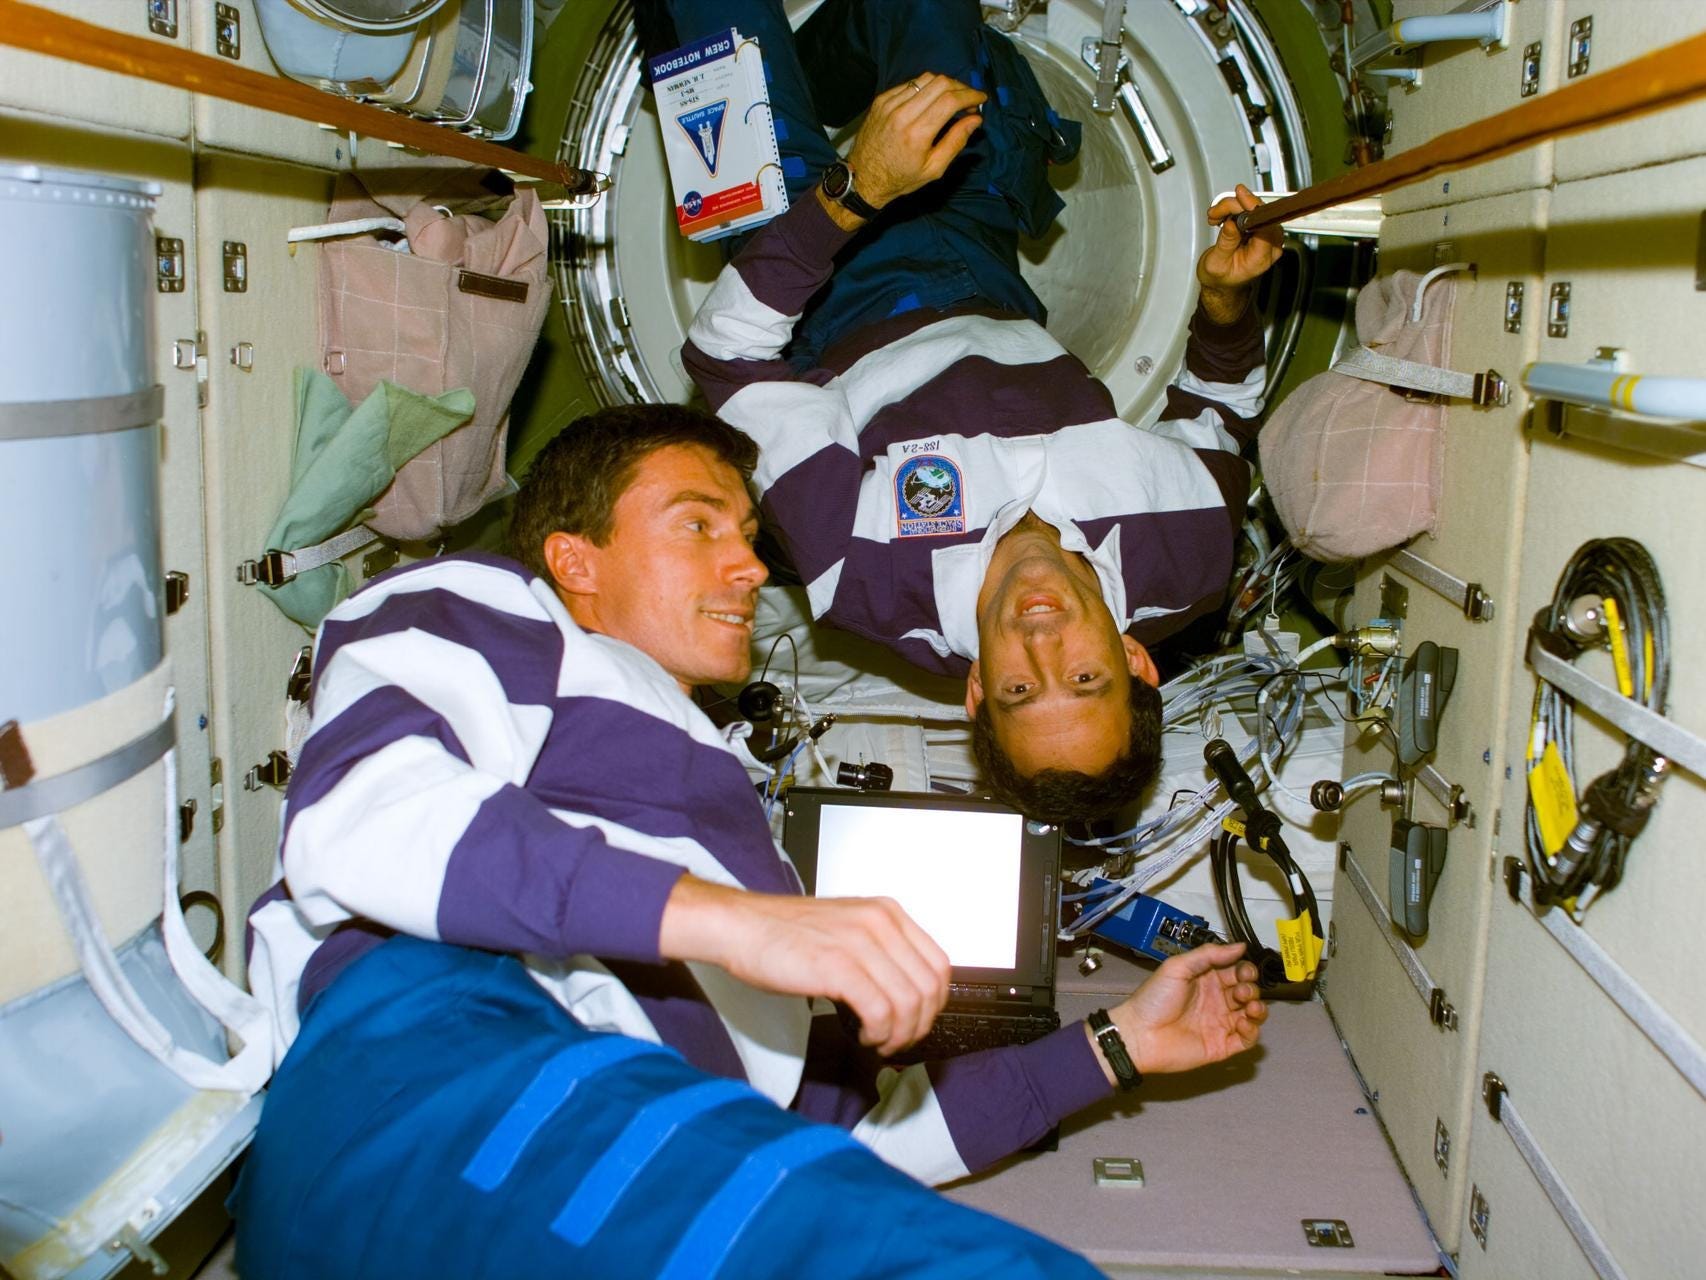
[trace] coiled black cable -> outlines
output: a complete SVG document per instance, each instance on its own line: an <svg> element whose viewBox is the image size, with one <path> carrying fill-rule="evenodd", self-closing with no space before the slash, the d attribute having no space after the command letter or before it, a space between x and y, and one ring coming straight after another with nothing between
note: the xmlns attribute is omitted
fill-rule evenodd
<svg viewBox="0 0 1706 1280"><path fill-rule="evenodd" d="M1562 903L1582 911L1594 897L1615 887L1622 877L1632 843L1646 825L1669 763L1643 743L1629 739L1619 765L1578 789L1575 780L1574 699L1542 680L1537 684L1531 724L1528 765L1534 770L1548 744L1555 746L1577 800L1577 822L1560 848L1547 850L1532 793L1527 807L1526 857L1538 904ZM1591 540L1576 551L1561 574L1550 602L1535 618L1532 634L1546 650L1569 661L1587 648L1614 644L1624 652L1619 674L1627 673L1626 694L1659 715L1665 712L1670 666L1669 622L1661 579L1652 557L1641 544L1627 537Z"/></svg>

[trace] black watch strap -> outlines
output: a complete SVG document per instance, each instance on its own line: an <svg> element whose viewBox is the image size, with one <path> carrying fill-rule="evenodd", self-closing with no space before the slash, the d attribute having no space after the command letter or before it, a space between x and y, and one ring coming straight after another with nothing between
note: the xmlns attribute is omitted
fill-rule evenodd
<svg viewBox="0 0 1706 1280"><path fill-rule="evenodd" d="M1122 1037L1106 1009L1099 1009L1088 1015L1087 1022L1104 1057L1115 1075L1120 1091L1127 1092L1137 1089L1142 1084L1142 1077L1132 1060Z"/></svg>
<svg viewBox="0 0 1706 1280"><path fill-rule="evenodd" d="M857 216L867 221L874 220L881 212L880 208L872 205L857 193L852 169L842 160L828 167L825 172L824 190L829 197ZM838 195L833 189L834 183L829 170L836 170L845 180L845 189Z"/></svg>

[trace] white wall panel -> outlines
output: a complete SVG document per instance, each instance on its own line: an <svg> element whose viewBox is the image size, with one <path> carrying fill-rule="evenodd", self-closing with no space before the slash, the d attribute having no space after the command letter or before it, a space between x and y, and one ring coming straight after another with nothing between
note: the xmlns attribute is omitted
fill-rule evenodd
<svg viewBox="0 0 1706 1280"><path fill-rule="evenodd" d="M1558 141L1555 168L1560 182L1706 153L1706 102L1697 102L1623 124ZM1562 24L1566 33L1583 18L1592 21L1587 75L1597 74L1640 55L1706 30L1706 7L1697 0L1561 0Z"/></svg>
<svg viewBox="0 0 1706 1280"><path fill-rule="evenodd" d="M1381 580L1390 576L1408 595L1402 635L1406 656L1424 639L1460 650L1458 674L1432 763L1447 780L1462 785L1473 816L1450 828L1448 856L1431 906L1429 935L1414 948L1457 1012L1457 1030L1438 1029L1383 937L1392 927L1367 915L1341 871L1335 890L1339 924L1328 999L1364 1076L1379 1095L1380 1113L1436 1227L1450 1248L1460 1229L1463 1169L1461 1144L1467 1135L1491 885L1486 874L1501 795L1509 661L1521 619L1513 609L1527 459L1521 406L1481 409L1456 401L1447 412L1444 474L1438 532L1415 540L1409 549L1458 578L1480 582L1496 604L1492 621L1470 621L1458 606L1394 570L1371 563L1360 581L1355 616L1360 623L1380 614ZM1429 269L1440 257L1476 261L1479 274L1457 276L1450 365L1465 370L1500 369L1513 377L1531 357L1537 340L1532 322L1514 334L1505 330L1506 285L1518 281L1531 296L1540 284L1546 193L1532 191L1388 218L1382 231L1381 271ZM1366 792L1347 812L1341 835L1385 906L1393 811ZM1390 735L1365 736L1347 750L1346 774L1394 767ZM1450 823L1443 806L1418 785L1410 816L1436 826ZM1442 1121L1457 1153L1442 1171L1434 1159L1436 1128Z"/></svg>
<svg viewBox="0 0 1706 1280"><path fill-rule="evenodd" d="M1422 49L1422 79L1414 88L1393 87L1388 100L1393 133L1385 151L1389 155L1424 143L1439 135L1534 99L1521 96L1525 51L1533 42L1541 45L1539 91L1545 94L1562 81L1562 6L1558 0L1517 0L1510 7L1507 47L1483 49L1475 42L1452 41L1428 45ZM1388 193L1383 199L1388 214L1543 186L1551 180L1553 143L1546 142L1505 157ZM1394 19L1450 12L1459 6L1460 0L1395 0Z"/></svg>

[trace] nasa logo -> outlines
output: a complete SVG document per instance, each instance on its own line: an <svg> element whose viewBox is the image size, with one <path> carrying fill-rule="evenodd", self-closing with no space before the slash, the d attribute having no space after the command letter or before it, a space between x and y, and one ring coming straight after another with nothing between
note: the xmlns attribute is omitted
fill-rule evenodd
<svg viewBox="0 0 1706 1280"><path fill-rule="evenodd" d="M689 191L684 196L682 202L682 208L688 217L697 217L703 208L703 197L696 191Z"/></svg>
<svg viewBox="0 0 1706 1280"><path fill-rule="evenodd" d="M964 533L967 527L963 477L957 463L939 454L924 454L908 458L895 472L895 489L898 533L901 537L946 535Z"/></svg>

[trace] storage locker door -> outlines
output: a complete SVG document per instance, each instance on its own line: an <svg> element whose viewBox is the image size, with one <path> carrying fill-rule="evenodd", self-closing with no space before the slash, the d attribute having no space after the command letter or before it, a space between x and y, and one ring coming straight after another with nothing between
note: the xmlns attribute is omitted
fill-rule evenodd
<svg viewBox="0 0 1706 1280"><path fill-rule="evenodd" d="M1513 107L1562 83L1562 6L1553 0L1519 0L1509 5L1507 46L1484 49L1472 40L1430 44L1400 60L1386 59L1373 65L1398 65L1420 58L1422 78L1414 87L1392 86L1388 101L1393 127L1386 154L1418 146L1444 133ZM1394 191L1382 197L1388 214L1542 186L1551 180L1553 143L1546 142L1502 158ZM1461 7L1461 0L1395 0L1394 19L1445 13ZM1524 77L1534 58L1536 76ZM1536 88L1525 96L1525 87L1532 82Z"/></svg>
<svg viewBox="0 0 1706 1280"><path fill-rule="evenodd" d="M53 58L7 48L0 51L0 104L52 117L78 120L131 132L181 139L189 135L191 106L189 93ZM209 7L198 0L163 0L158 14L148 0L58 0L45 7L77 19L176 48L190 47L191 10ZM59 149L42 162L72 168L81 162L72 153L80 143L68 132Z"/></svg>
<svg viewBox="0 0 1706 1280"><path fill-rule="evenodd" d="M1520 404L1482 409L1457 400L1446 418L1444 479L1437 535L1418 538L1408 550L1457 579L1480 584L1493 604L1493 617L1481 621L1391 562L1370 564L1359 583L1355 616L1360 623L1382 613L1383 584L1391 582L1404 594L1403 647L1407 655L1424 639L1460 651L1456 685L1441 722L1439 748L1430 761L1444 783L1460 786L1468 809L1457 821L1428 787L1413 786L1412 819L1449 828L1447 861L1431 903L1429 934L1414 949L1455 1013L1455 1028L1432 1024L1429 1009L1388 947L1388 853L1395 810L1382 807L1377 793L1365 792L1349 805L1340 834L1379 902L1380 916L1371 917L1342 869L1335 890L1336 951L1330 971L1327 997L1406 1167L1442 1240L1451 1248L1461 1228L1462 1144L1468 1125L1490 886L1485 870L1499 831L1509 658L1522 621L1513 608L1527 451ZM1533 356L1536 328L1527 312L1517 333L1506 330L1507 287L1518 283L1527 297L1539 291L1546 193L1512 194L1389 218L1382 231L1381 270L1428 270L1440 260L1474 260L1479 274L1457 273L1450 364L1459 370L1499 369L1514 378ZM1346 774L1394 767L1392 737L1385 733L1353 743L1347 751Z"/></svg>
<svg viewBox="0 0 1706 1280"><path fill-rule="evenodd" d="M1706 29L1706 7L1692 0L1567 0L1558 6L1567 56L1559 60L1566 85L1577 83L1579 77L1569 77L1570 63L1580 55L1590 76ZM1706 102L1696 102L1624 124L1558 140L1556 155L1557 179L1562 182L1706 153Z"/></svg>

